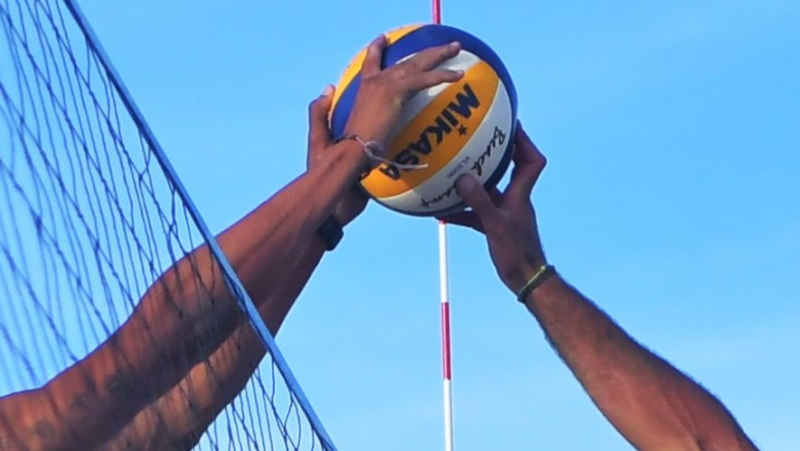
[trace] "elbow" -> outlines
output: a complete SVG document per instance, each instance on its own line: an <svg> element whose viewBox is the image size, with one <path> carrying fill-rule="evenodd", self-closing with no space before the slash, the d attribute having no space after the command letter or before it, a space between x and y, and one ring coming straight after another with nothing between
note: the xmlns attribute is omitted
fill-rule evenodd
<svg viewBox="0 0 800 451"><path fill-rule="evenodd" d="M647 446L641 449L687 450L712 451L752 451L758 449L732 417L729 422L723 422L713 425L707 424L692 430L688 428L674 434L663 442L661 446L651 447Z"/></svg>
<svg viewBox="0 0 800 451"><path fill-rule="evenodd" d="M665 436L659 438L651 436L644 440L631 440L630 442L636 449L647 450L669 451L676 450L709 451L753 451L757 449L744 434L740 437L729 434L722 434L718 435L710 434L693 434L687 431L680 433L676 433Z"/></svg>
<svg viewBox="0 0 800 451"><path fill-rule="evenodd" d="M732 430L728 430L723 433L706 435L697 439L697 449L704 451L754 451L758 449L755 445L736 424Z"/></svg>

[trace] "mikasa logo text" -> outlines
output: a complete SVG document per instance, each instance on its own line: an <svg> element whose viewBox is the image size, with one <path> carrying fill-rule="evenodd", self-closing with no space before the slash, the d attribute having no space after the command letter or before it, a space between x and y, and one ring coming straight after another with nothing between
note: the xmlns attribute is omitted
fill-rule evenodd
<svg viewBox="0 0 800 451"><path fill-rule="evenodd" d="M472 110L481 107L481 102L469 84L465 84L462 91L458 92L453 100L420 135L419 139L409 144L394 158L393 162L400 164L408 164L412 165L419 164L420 160L418 155L429 155L437 145L441 144L445 136L459 130L460 119L469 119L472 115ZM398 180L400 176L399 168L391 164L381 166L378 170L394 180Z"/></svg>

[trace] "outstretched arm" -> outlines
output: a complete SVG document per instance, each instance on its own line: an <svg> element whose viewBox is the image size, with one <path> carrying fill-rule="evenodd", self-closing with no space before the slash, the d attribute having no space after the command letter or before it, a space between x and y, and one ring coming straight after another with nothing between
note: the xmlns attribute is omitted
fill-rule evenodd
<svg viewBox="0 0 800 451"><path fill-rule="evenodd" d="M201 247L169 269L147 292L125 324L91 354L56 377L41 389L0 398L0 439L14 448L86 449L98 446L117 434L141 409L158 399L182 380L192 368L209 357L240 324L241 314L222 280L206 247ZM320 225L343 194L352 187L370 162L359 143L344 141L330 147L318 163L221 235L219 243L252 298L258 300L270 299L273 291L282 281L275 276L291 257L302 253ZM456 44L427 50L391 69L381 70L380 62L384 39L372 43L364 63L361 86L346 130L368 140L385 141L404 101L416 90L459 79L463 74L435 68L442 62L456 55L461 48Z"/></svg>
<svg viewBox="0 0 800 451"><path fill-rule="evenodd" d="M141 449L191 449L217 416L243 389L264 356L266 350L248 323L243 323L231 336L208 360L195 366L187 377L160 399L141 411L126 428L106 444L104 448L118 450ZM282 281L268 299L260 303L259 311L273 335L276 335L285 317L323 256L325 245L320 237L314 236L308 242L304 251L282 265L275 277ZM327 115L332 102L332 88L328 88L325 93L311 104L308 163L309 168L317 164L331 144ZM354 185L337 204L333 212L334 218L344 226L360 214L366 206L367 196Z"/></svg>
<svg viewBox="0 0 800 451"><path fill-rule="evenodd" d="M551 273L522 300L542 327L549 341L579 381L603 414L624 437L639 449L690 449L715 450L756 449L724 405L706 390L670 364L639 344L592 302L564 281L558 274ZM546 162L544 158L521 129L516 136L515 163L510 184L503 194L495 190L488 194L470 175L460 177L457 183L458 190L473 211L459 213L449 218L451 222L471 227L486 234L491 256L501 278L511 291L517 294L546 263L539 238L534 211L530 201L531 191Z"/></svg>
<svg viewBox="0 0 800 451"><path fill-rule="evenodd" d="M122 428L138 411L158 398L180 381L192 367L203 360L223 342L240 323L241 315L205 247L197 250L164 274L145 296L125 324L108 340L84 359L62 373L41 389L4 398L0 403L0 435L19 448L89 449L103 442ZM282 281L276 277L281 267L295 255L303 252L317 228L331 211L335 200L354 183L365 164L363 151L354 143L344 142L329 151L328 161L309 171L224 233L218 240L254 300L266 300Z"/></svg>

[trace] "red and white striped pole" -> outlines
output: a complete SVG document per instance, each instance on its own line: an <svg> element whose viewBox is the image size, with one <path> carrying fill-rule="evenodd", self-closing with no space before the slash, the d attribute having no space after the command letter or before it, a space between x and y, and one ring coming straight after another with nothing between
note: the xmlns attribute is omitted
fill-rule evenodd
<svg viewBox="0 0 800 451"><path fill-rule="evenodd" d="M443 364L443 386L444 420L445 451L453 451L453 418L452 395L450 329L449 292L448 275L447 242L446 223L443 221L439 221L439 248L441 315L442 346Z"/></svg>
<svg viewBox="0 0 800 451"><path fill-rule="evenodd" d="M441 308L441 321L443 376L444 429L445 451L453 451L453 421L451 363L450 328L449 290L447 248L447 227L445 221L439 221L438 229L439 233L440 292ZM432 16L434 24L441 24L441 0L432 0Z"/></svg>

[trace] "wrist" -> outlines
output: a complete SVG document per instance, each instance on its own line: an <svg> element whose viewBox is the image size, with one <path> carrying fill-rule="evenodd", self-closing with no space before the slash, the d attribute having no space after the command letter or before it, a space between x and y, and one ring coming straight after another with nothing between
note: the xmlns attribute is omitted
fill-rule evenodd
<svg viewBox="0 0 800 451"><path fill-rule="evenodd" d="M501 277L508 288L517 296L523 288L535 275L543 266L547 265L547 261L543 258L524 259L524 261L512 266L510 270L505 272Z"/></svg>
<svg viewBox="0 0 800 451"><path fill-rule="evenodd" d="M343 237L343 227L340 221L333 215L329 215L323 222L317 230L317 235L321 240L324 245L325 250L330 251L335 249Z"/></svg>
<svg viewBox="0 0 800 451"><path fill-rule="evenodd" d="M350 223L364 211L366 206L366 200L362 206L357 207L345 206L336 206L331 214L341 225L343 227L347 226ZM360 189L357 187L353 187L350 189ZM346 197L349 194L345 194Z"/></svg>
<svg viewBox="0 0 800 451"><path fill-rule="evenodd" d="M550 277L555 274L555 267L549 264L543 263L537 267L535 271L526 281L518 291L516 291L518 301L525 304L527 296L541 285Z"/></svg>
<svg viewBox="0 0 800 451"><path fill-rule="evenodd" d="M358 142L350 140L342 140L334 144L330 150L330 154L333 156L332 163L336 162L344 164L350 171L355 183L360 177L370 169L371 162L369 157L362 147Z"/></svg>
<svg viewBox="0 0 800 451"><path fill-rule="evenodd" d="M518 297L518 301L530 309L534 309L543 302L547 302L547 299L552 299L553 290L558 290L557 286L561 283L562 279L560 274L554 268L533 287L525 293L521 293Z"/></svg>
<svg viewBox="0 0 800 451"><path fill-rule="evenodd" d="M356 110L343 129L343 136L352 135L356 135L367 141L376 141L382 143L387 139L388 129L384 130L385 127L379 126L385 122L379 118L374 117L373 115L363 117L368 120L362 120Z"/></svg>

